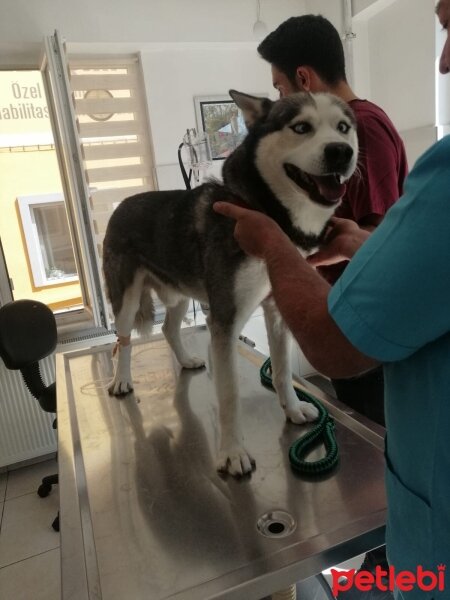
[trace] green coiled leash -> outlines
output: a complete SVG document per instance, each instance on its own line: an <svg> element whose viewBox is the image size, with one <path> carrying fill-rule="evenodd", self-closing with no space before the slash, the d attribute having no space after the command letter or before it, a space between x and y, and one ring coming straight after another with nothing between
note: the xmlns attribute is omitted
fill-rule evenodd
<svg viewBox="0 0 450 600"><path fill-rule="evenodd" d="M313 475L319 475L330 472L337 464L339 460L339 453L334 431L335 427L334 420L320 401L306 393L294 387L298 399L312 403L319 410L319 418L314 428L295 441L290 447L289 452L289 460L292 468L296 471L302 474ZM271 374L271 360L269 357L263 364L260 370L261 383L270 389L274 390ZM304 457L315 447L321 443L325 444L326 456L316 461L307 461Z"/></svg>

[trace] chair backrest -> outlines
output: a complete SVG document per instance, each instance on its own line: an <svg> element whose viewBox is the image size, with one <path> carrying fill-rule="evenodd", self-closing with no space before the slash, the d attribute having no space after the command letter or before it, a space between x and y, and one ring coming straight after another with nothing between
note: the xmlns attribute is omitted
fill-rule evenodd
<svg viewBox="0 0 450 600"><path fill-rule="evenodd" d="M39 401L43 410L54 413L56 404L55 388L54 384L46 387L41 378L38 361L50 355L55 350L57 343L57 331L55 318L51 310L43 303L31 300L17 300L0 307L0 356L8 369L13 370L20 370L27 386L30 391Z"/></svg>

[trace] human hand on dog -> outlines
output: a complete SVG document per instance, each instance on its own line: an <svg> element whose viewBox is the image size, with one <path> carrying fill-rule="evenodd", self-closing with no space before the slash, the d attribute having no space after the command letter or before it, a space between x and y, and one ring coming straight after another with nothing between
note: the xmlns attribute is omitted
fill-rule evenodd
<svg viewBox="0 0 450 600"><path fill-rule="evenodd" d="M307 258L308 263L314 267L330 265L351 259L358 249L366 240L370 236L370 232L360 228L353 220L332 217L322 246L319 251Z"/></svg>
<svg viewBox="0 0 450 600"><path fill-rule="evenodd" d="M275 221L263 213L226 202L217 202L213 204L213 209L218 213L236 220L234 235L236 240L245 253L254 256L263 260L267 258L267 254L274 245L279 244L281 239L287 237Z"/></svg>

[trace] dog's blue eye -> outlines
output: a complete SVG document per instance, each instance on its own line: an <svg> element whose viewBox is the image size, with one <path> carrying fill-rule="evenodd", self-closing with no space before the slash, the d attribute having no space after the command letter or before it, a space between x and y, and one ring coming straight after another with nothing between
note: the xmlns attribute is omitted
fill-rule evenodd
<svg viewBox="0 0 450 600"><path fill-rule="evenodd" d="M312 127L310 123L306 122L299 122L292 126L293 131L299 134L304 134L308 133L312 131Z"/></svg>
<svg viewBox="0 0 450 600"><path fill-rule="evenodd" d="M338 127L337 127L340 132L346 134L350 130L350 126L344 121L340 121L342 122L339 122Z"/></svg>

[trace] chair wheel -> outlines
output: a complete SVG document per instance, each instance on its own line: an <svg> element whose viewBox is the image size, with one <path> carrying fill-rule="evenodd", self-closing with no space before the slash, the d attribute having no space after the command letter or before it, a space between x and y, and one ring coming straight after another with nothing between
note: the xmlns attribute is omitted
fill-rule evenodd
<svg viewBox="0 0 450 600"><path fill-rule="evenodd" d="M53 527L54 531L59 532L60 528L59 523L59 513L58 515L54 520L52 524L52 529Z"/></svg>
<svg viewBox="0 0 450 600"><path fill-rule="evenodd" d="M42 483L39 487L37 491L38 494L41 498L46 497L49 495L52 489L52 485L50 484L48 484Z"/></svg>

